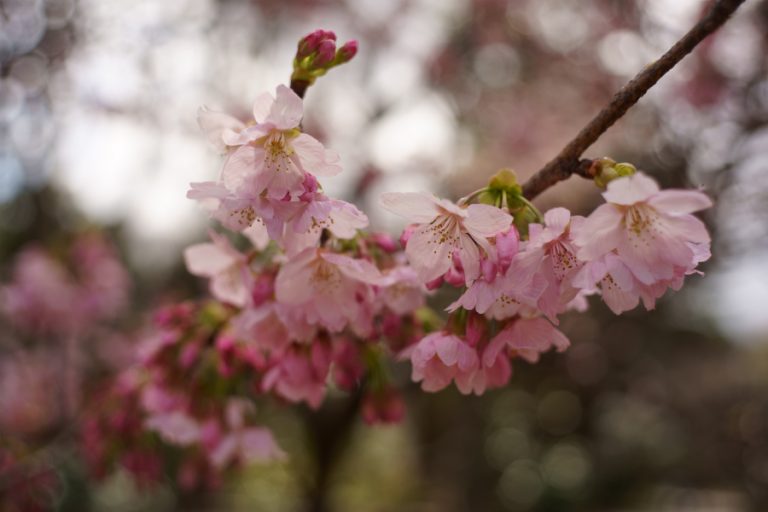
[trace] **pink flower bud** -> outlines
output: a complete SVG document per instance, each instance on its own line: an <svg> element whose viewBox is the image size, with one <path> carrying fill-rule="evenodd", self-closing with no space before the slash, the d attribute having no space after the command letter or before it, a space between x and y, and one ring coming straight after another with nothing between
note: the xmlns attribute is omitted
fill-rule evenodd
<svg viewBox="0 0 768 512"><path fill-rule="evenodd" d="M440 288L443 282L443 276L441 276L425 284L426 288L431 291Z"/></svg>
<svg viewBox="0 0 768 512"><path fill-rule="evenodd" d="M358 42L355 40L346 42L341 48L339 48L336 54L336 60L339 64L347 62L351 60L356 54L358 50Z"/></svg>
<svg viewBox="0 0 768 512"><path fill-rule="evenodd" d="M302 185L304 192L299 198L301 201L308 202L315 200L315 194L318 189L318 182L315 176L310 173L306 173L303 181Z"/></svg>
<svg viewBox="0 0 768 512"><path fill-rule="evenodd" d="M310 55L316 51L320 43L325 37L325 31L318 29L305 36L299 41L297 53L296 55L297 59L301 59Z"/></svg>
<svg viewBox="0 0 768 512"><path fill-rule="evenodd" d="M274 280L272 275L261 274L256 278L251 291L252 298L254 307L258 307L271 298L274 292Z"/></svg>
<svg viewBox="0 0 768 512"><path fill-rule="evenodd" d="M387 233L379 232L371 235L371 241L377 246L384 251L388 253L394 253L398 251L397 243L393 237Z"/></svg>
<svg viewBox="0 0 768 512"><path fill-rule="evenodd" d="M484 316L471 312L469 313L467 320L465 338L467 342L471 347L475 347L480 341L485 333L486 324Z"/></svg>
<svg viewBox="0 0 768 512"><path fill-rule="evenodd" d="M317 68L324 68L334 60L336 52L335 42L331 40L327 39L321 42L317 50L316 55L312 63L312 67Z"/></svg>
<svg viewBox="0 0 768 512"><path fill-rule="evenodd" d="M497 266L495 262L491 260L486 258L486 259L481 260L481 269L482 275L485 280L489 282L493 281L494 277L496 276L497 270Z"/></svg>
<svg viewBox="0 0 768 512"><path fill-rule="evenodd" d="M412 224L405 227L401 235L400 240L401 245L405 248L409 239L418 227L416 224Z"/></svg>
<svg viewBox="0 0 768 512"><path fill-rule="evenodd" d="M496 245L499 262L503 270L509 267L514 257L518 252L519 248L519 235L515 227L511 226L509 230L504 233L496 234Z"/></svg>
<svg viewBox="0 0 768 512"><path fill-rule="evenodd" d="M361 414L365 422L370 425L381 423L397 423L401 421L405 414L405 404L400 394L394 389L389 387L383 390L367 393L363 399Z"/></svg>
<svg viewBox="0 0 768 512"><path fill-rule="evenodd" d="M457 287L461 287L465 285L465 278L463 270L459 267L453 265L446 273L443 277L446 283L452 286Z"/></svg>

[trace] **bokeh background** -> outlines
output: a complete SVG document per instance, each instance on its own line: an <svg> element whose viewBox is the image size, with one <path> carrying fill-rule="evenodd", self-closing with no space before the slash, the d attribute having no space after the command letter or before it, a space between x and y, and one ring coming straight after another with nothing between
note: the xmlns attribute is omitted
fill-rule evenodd
<svg viewBox="0 0 768 512"><path fill-rule="evenodd" d="M327 193L357 202L377 227L395 231L403 226L377 206L382 191L428 190L454 199L479 187L500 167L514 168L523 180L553 156L624 82L678 39L710 4L702 0L1 0L0 5L0 281L7 287L18 278L20 255L33 253L49 263L28 266L67 327L19 329L6 295L0 329L0 434L4 444L32 441L42 447L30 456L51 462L54 500L60 510L130 511L135 510L304 510L307 480L323 480L333 511L768 511L768 61L768 1L748 0L731 21L673 70L585 155L632 162L667 186L702 186L717 202L704 216L713 233L713 260L679 292L665 297L654 312L636 311L617 317L596 302L589 313L568 316L561 327L574 344L565 354L549 354L536 366L517 365L510 387L467 399L451 389L431 396L406 385L409 412L403 424L383 428L354 424L330 463L320 467L306 448L311 433L299 409L273 411L289 462L251 468L215 492L189 497L168 487L138 488L123 473L90 480L71 448L58 447L89 378L65 375L67 408L51 396L63 374L40 371L52 361L66 366L74 338L85 344L107 374L124 363L147 312L157 304L204 294L202 284L184 273L181 249L206 237L207 216L184 196L189 182L216 178L220 162L197 129L194 113L202 105L247 115L254 96L288 80L297 39L316 28L335 30L341 40L358 39L361 50L353 62L332 71L307 92L304 128L340 153L346 172L323 182ZM597 190L588 182L575 177L547 191L536 201L542 210L560 204L585 215L601 200ZM111 260L94 283L85 283L84 252ZM26 482L2 465L0 456L0 498ZM89 308L88 320L71 327L71 302L91 303L110 306ZM49 285L75 280L91 299ZM409 368L396 369L405 385Z"/></svg>

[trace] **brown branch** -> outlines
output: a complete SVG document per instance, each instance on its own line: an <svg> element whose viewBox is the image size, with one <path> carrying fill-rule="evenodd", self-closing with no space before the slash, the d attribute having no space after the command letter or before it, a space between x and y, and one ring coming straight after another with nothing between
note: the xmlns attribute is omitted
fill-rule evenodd
<svg viewBox="0 0 768 512"><path fill-rule="evenodd" d="M716 0L704 17L660 58L646 67L621 89L614 96L610 103L598 113L558 155L535 174L523 185L523 192L526 198L532 199L548 188L574 174L592 178L589 171L591 160L579 160L584 151L590 146L611 126L619 119L663 76L698 45L705 38L721 26L745 0Z"/></svg>

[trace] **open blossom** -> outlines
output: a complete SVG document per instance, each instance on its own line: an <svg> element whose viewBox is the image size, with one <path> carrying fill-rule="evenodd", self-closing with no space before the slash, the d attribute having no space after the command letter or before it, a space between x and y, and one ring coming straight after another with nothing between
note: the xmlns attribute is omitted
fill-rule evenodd
<svg viewBox="0 0 768 512"><path fill-rule="evenodd" d="M322 326L332 332L339 332L347 325L358 326L365 323L367 311L358 298L368 298L372 294L371 286L381 282L381 274L373 264L365 260L357 259L315 248L309 248L284 264L278 273L275 284L276 298L279 303L290 307L309 323Z"/></svg>
<svg viewBox="0 0 768 512"><path fill-rule="evenodd" d="M489 366L495 362L500 352L506 349L510 351L512 355L517 355L530 362L538 362L539 354L554 348L559 352L566 350L571 344L565 335L545 319L541 317L531 318L521 318L512 321L491 340L483 354L483 364Z"/></svg>
<svg viewBox="0 0 768 512"><path fill-rule="evenodd" d="M184 252L185 263L190 273L211 279L210 284L211 293L218 299L241 307L245 305L249 298L249 290L248 285L251 280L250 272L245 256L236 250L224 236L211 232L212 243L196 244L187 248Z"/></svg>
<svg viewBox="0 0 768 512"><path fill-rule="evenodd" d="M526 257L540 262L537 273L546 282L546 286L538 302L538 308L551 320L557 324L556 315L565 310L570 302L575 298L579 291L572 281L583 264L577 257L577 248L573 242L571 232L579 227L584 220L584 217L574 216L565 208L555 208L546 212L544 216L544 224L533 223L529 225L529 240L525 247Z"/></svg>
<svg viewBox="0 0 768 512"><path fill-rule="evenodd" d="M415 270L409 266L401 265L388 270L380 282L382 288L381 299L385 306L400 315L404 315L413 312L424 304L424 288L418 279Z"/></svg>
<svg viewBox="0 0 768 512"><path fill-rule="evenodd" d="M278 446L270 430L264 427L247 426L244 418L246 409L252 409L251 404L243 399L233 399L228 400L225 410L225 421L228 431L222 436L210 436L218 439L209 439L207 444L211 445L208 454L209 460L214 467L221 469L234 462L245 464L256 462L261 462L284 458L285 454Z"/></svg>
<svg viewBox="0 0 768 512"><path fill-rule="evenodd" d="M317 246L323 231L327 229L332 235L340 239L350 239L355 237L357 230L365 228L369 222L367 216L352 204L341 200L329 198L321 193L315 193L310 200L306 201L276 203L276 213L274 221L266 221L273 239L280 241L288 256L292 256L309 247Z"/></svg>
<svg viewBox="0 0 768 512"><path fill-rule="evenodd" d="M234 192L228 189L221 183L208 181L210 182L190 183L190 189L187 193L187 197L197 201L209 214L227 228L236 231L242 231L254 225L261 224L273 218L273 208L269 200L254 192L248 187L244 187Z"/></svg>
<svg viewBox="0 0 768 512"><path fill-rule="evenodd" d="M326 390L326 381L330 370L331 360L331 350L329 346L316 340L310 347L295 345L280 354L273 355L273 366L266 372L262 381L262 388L266 391L272 391L283 398L292 402L306 401L312 408L318 408L324 399Z"/></svg>
<svg viewBox="0 0 768 512"><path fill-rule="evenodd" d="M229 152L222 171L221 180L227 189L234 192L243 186L249 187L252 193L257 195L265 191L268 198L281 199L288 195L295 198L303 194L302 183L307 172L320 176L333 176L341 171L336 154L324 148L319 141L300 131L299 127L303 113L302 100L288 87L279 85L275 97L268 93L261 94L254 103L253 112L255 123L247 125L221 113L201 109L198 116L200 126L218 149Z"/></svg>
<svg viewBox="0 0 768 512"><path fill-rule="evenodd" d="M464 271L466 284L470 284L480 275L480 253L481 249L487 256L494 254L491 245L487 239L509 228L512 222L512 216L499 209L488 205L472 204L467 207L458 206L449 201L437 198L429 194L417 193L387 193L382 195L381 202L385 208L417 224L417 227L409 237L405 251L411 265L424 283L430 282L446 273L452 266L453 251L458 251Z"/></svg>
<svg viewBox="0 0 768 512"><path fill-rule="evenodd" d="M513 225L507 232L498 234L496 240L497 262L485 257L481 262L481 274L448 309L451 313L460 307L470 311L475 311L492 319L501 320L514 316L521 312L531 313L537 310L537 303L547 285L546 279L537 272L541 264L542 258L540 254L519 251L521 245L517 231Z"/></svg>
<svg viewBox="0 0 768 512"><path fill-rule="evenodd" d="M409 356L412 364L412 380L420 383L423 391L432 392L438 391L446 387L454 380L462 393L468 394L473 390L470 384L472 375L478 370L479 359L476 350L456 335L443 331L439 331L430 334L419 341L415 346L410 348L404 355Z"/></svg>
<svg viewBox="0 0 768 512"><path fill-rule="evenodd" d="M712 206L711 200L702 192L687 190L661 190L653 179L641 173L611 181L603 195L607 202L596 209L574 232L574 241L579 248L578 258L585 261L592 261L602 257L608 253L615 252L637 280L646 285L651 285L661 280L669 280L678 275L680 269L691 270L701 261L700 254L708 251L710 237L703 223L690 213Z"/></svg>

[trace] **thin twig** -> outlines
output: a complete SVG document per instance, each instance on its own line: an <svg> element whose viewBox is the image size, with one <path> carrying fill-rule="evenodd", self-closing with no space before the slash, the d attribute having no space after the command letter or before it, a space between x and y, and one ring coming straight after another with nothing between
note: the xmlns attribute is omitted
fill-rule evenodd
<svg viewBox="0 0 768 512"><path fill-rule="evenodd" d="M590 160L579 160L584 151L590 146L612 125L619 119L663 76L698 45L701 41L720 27L745 0L716 0L704 17L660 58L646 67L621 89L615 95L609 104L598 113L558 155L528 180L523 187L525 197L532 199L548 188L574 174L590 177Z"/></svg>

